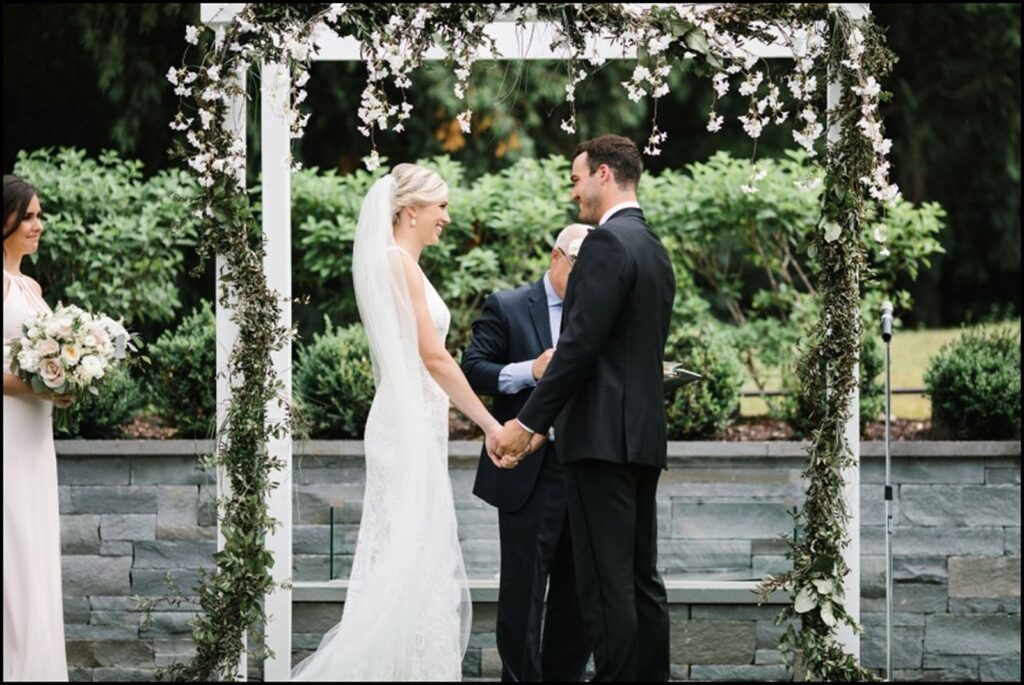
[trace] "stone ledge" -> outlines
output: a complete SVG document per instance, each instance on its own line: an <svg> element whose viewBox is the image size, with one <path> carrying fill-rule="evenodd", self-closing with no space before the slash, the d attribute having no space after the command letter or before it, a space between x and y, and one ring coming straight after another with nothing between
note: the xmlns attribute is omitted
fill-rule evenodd
<svg viewBox="0 0 1024 685"><path fill-rule="evenodd" d="M669 604L756 604L755 588L760 584L756 581L705 581L664 579ZM292 602L344 602L348 584L347 580L328 581L299 581L293 583ZM471 579L469 583L472 602L498 602L498 579ZM784 604L790 601L784 592L776 591L768 599L767 604Z"/></svg>
<svg viewBox="0 0 1024 685"><path fill-rule="evenodd" d="M77 457L176 456L194 456L210 453L214 448L213 440L56 440L55 445L58 456ZM795 441L737 442L695 441L674 441L668 443L669 461L673 463L691 458L805 458L808 443ZM971 458L1021 457L1021 445L1019 441L896 441L890 443L890 456L898 458L939 457ZM354 440L311 440L294 443L294 455L299 456L336 456L357 459L363 456L363 442ZM450 441L450 454L453 466L476 466L482 445L479 441ZM884 457L884 441L861 441L861 457Z"/></svg>

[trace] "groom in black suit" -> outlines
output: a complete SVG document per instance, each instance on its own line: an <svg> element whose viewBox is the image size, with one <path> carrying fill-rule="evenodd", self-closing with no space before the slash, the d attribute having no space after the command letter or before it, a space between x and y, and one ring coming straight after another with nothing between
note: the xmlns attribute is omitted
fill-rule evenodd
<svg viewBox="0 0 1024 685"><path fill-rule="evenodd" d="M666 591L657 570L656 488L667 454L662 365L675 289L673 269L665 248L646 223L635 194L643 167L635 143L620 136L605 135L578 145L571 167L572 199L580 205L579 221L599 224L582 245L565 297L561 337L546 372L517 416L506 423L495 443L494 454L506 468L514 466L524 457L535 436L554 426L559 442L558 456L567 473L570 520L582 612L593 644L597 680L663 681L669 678L669 625Z"/></svg>
<svg viewBox="0 0 1024 685"><path fill-rule="evenodd" d="M473 493L499 510L501 565L496 636L504 681L581 681L590 651L578 602L570 530L568 522L565 471L556 458L556 441L551 436L524 467L513 470L499 468L482 452ZM558 341L566 285L579 247L591 227L573 223L558 234L545 277L532 284L493 294L486 301L481 315L473 324L473 337L463 356L462 367L475 392L495 397L492 413L501 422L515 417L542 377Z"/></svg>

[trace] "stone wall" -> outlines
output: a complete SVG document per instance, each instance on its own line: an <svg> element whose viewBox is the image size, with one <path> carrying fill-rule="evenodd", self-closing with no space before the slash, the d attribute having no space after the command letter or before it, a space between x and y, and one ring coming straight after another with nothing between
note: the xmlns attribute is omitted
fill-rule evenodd
<svg viewBox="0 0 1024 685"><path fill-rule="evenodd" d="M166 595L165 575L187 590L210 561L216 545L213 482L196 468L196 455L212 446L188 441L58 442L67 650L73 680L149 679L154 670L192 652L187 623L195 606L164 607L154 613L153 624L143 631L132 597ZM1020 442L1002 443L893 443L892 481L894 485L895 666L897 679L1006 680L1020 675ZM786 568L785 547L774 537L792 531L791 509L803 502L803 449L799 443L670 443L670 465L659 484L659 561L665 578L690 589L670 592L674 677L698 680L768 680L789 678L780 665L777 646L782 627L771 625L779 607L756 605L742 596L723 602L720 595L700 590L703 580L749 580ZM301 585L329 587L331 512L334 507L335 578L347 577L360 516L363 475L360 442L313 442L297 445L294 475L293 571ZM862 662L874 668L885 667L885 641L883 461L879 442L861 444ZM451 473L467 570L478 585L494 585L498 567L496 512L470 495L478 446L472 443L452 443ZM496 677L500 667L494 645L494 592L474 591L474 633L464 667L466 677ZM328 594L309 602L296 591L293 658L299 659L340 616L341 598Z"/></svg>

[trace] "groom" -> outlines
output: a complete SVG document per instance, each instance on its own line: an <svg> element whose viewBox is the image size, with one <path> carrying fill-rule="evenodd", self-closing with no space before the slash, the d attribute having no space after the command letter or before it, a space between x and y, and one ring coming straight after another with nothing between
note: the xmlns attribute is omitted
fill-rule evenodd
<svg viewBox="0 0 1024 685"><path fill-rule="evenodd" d="M584 241L566 290L560 340L546 372L516 418L506 422L493 447L503 466L515 467L538 433L545 433L554 424L559 443L558 458L566 466L569 513L581 607L594 650L595 680L664 681L669 677L669 626L666 591L657 570L656 489L661 470L666 468L666 421L664 409L662 364L675 288L674 274L665 248L646 224L635 193L643 169L636 144L622 136L606 135L582 143L576 149L571 167L572 200L579 204L579 221L599 225Z"/></svg>

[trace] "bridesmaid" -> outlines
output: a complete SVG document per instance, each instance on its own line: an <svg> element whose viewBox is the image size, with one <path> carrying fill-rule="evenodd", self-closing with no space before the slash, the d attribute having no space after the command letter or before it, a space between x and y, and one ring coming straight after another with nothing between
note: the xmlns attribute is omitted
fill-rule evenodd
<svg viewBox="0 0 1024 685"><path fill-rule="evenodd" d="M43 229L40 202L34 188L15 176L5 175L3 195L4 213L3 245L4 271L3 331L4 339L3 418L3 681L68 681L65 647L61 579L61 559L57 469L51 422L52 404L67 406L71 398L36 392L10 372L9 344L12 338L21 337L23 322L41 312L49 311L37 282L21 273L22 257L36 252Z"/></svg>

